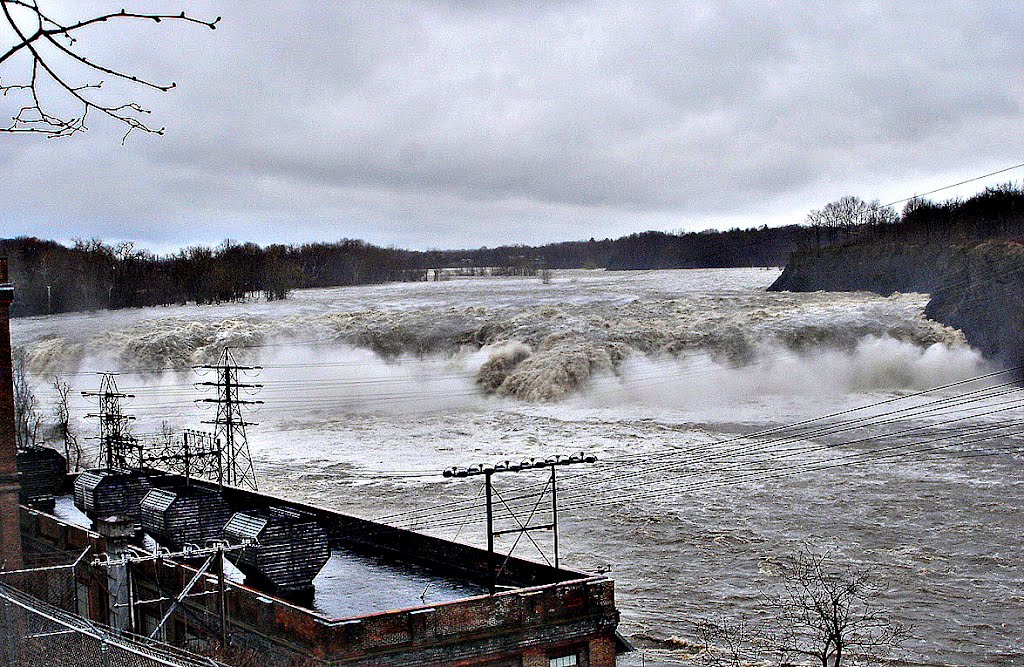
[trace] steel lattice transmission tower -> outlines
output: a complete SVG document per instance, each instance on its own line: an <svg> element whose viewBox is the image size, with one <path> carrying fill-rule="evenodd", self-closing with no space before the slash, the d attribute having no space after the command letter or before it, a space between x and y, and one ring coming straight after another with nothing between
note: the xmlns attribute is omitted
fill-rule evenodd
<svg viewBox="0 0 1024 667"><path fill-rule="evenodd" d="M214 435L222 447L224 483L230 486L243 487L259 490L247 440L246 427L258 425L243 418L243 407L251 408L264 402L240 398L242 392L252 393L261 389L263 385L241 381L241 374L258 372L263 368L256 366L238 366L229 348L225 349L220 363L195 367L197 371L216 371L217 377L216 382L198 382L195 386L216 388L217 394L216 398L197 399L198 403L217 404L217 414L215 420L202 422L216 426Z"/></svg>
<svg viewBox="0 0 1024 667"><path fill-rule="evenodd" d="M81 393L85 397L98 399L98 412L87 414L87 418L95 418L99 419L100 466L113 469L130 469L142 467L142 446L129 431L129 423L136 418L122 413L121 400L135 396L119 392L114 373L102 373L99 392L86 391Z"/></svg>

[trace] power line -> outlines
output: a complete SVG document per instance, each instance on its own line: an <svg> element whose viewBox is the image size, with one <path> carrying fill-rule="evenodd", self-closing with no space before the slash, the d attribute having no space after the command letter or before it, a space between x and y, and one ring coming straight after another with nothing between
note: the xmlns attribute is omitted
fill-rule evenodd
<svg viewBox="0 0 1024 667"><path fill-rule="evenodd" d="M980 377L948 384L906 396L876 402L867 406L862 406L833 414L851 413L871 407L908 399L918 395L924 395L938 390L939 389L960 386L968 382L972 382L987 378L994 377L1013 369L1007 369L1007 370L994 372ZM971 394L975 394L981 391L988 391L991 398L994 388L986 388L955 397L939 399L928 405L948 406L955 405L968 401L965 397ZM403 513L394 516L391 518L403 518L407 520L416 520L416 514L433 511L433 508L428 508L407 513L404 517L399 516ZM925 406L916 406L912 408L905 408L885 414L907 413L910 410L915 410L920 414L925 410ZM418 471L409 471L402 473L402 477L409 476L419 476L423 474ZM463 512L464 510L456 507L443 513L445 515L451 515L455 513ZM828 432L819 428L818 431L804 434L806 436L811 434L816 435L824 435ZM666 455L678 457L680 451L672 449L668 451ZM824 418L819 417L803 422L798 422L798 425L802 423L811 423L818 422ZM792 429L794 425L789 425L786 427L781 427L778 429L771 429L768 431L776 431L787 428ZM868 418L878 420L882 415L871 415ZM735 455L743 453L743 449L741 448L732 453ZM611 481L615 479L614 475L606 481ZM940 408L933 407L929 410L934 411ZM849 430L848 424L842 430ZM683 453L685 454L692 455L692 451ZM378 477L385 477L385 474L379 474ZM837 427L829 427L834 430ZM862 420L867 418L860 418Z"/></svg>
<svg viewBox="0 0 1024 667"><path fill-rule="evenodd" d="M746 445L735 446L717 453L711 457L700 457L701 462L712 462L735 456L762 452L770 448L788 444L814 437L830 436L866 426L876 426L894 422L907 417L920 417L930 413L941 412L961 405L987 400L1019 391L1019 387L1000 392L987 394L970 398L963 398L971 394L959 396L953 399L940 399L924 406L917 406L843 422L838 425L830 425L811 432L803 432L797 431L792 434ZM723 442L706 444L688 451L673 452L674 458L688 457L681 461L668 461L659 465L642 468L643 473L672 471L679 465L683 465L698 459L698 455ZM623 479L639 476L641 468L637 470L612 477L611 479ZM1019 399L1008 402L1014 406L1020 406ZM873 423L869 421L886 417L887 419ZM752 436L742 436L739 441L740 443ZM932 427L928 424L917 428ZM892 416L907 413L899 417Z"/></svg>
<svg viewBox="0 0 1024 667"><path fill-rule="evenodd" d="M998 377L1010 373L1015 373L1021 370L1024 366L995 371L963 380L956 381L914 392L853 407L783 425L760 430L752 433L736 436L722 440L719 444L734 442L781 433L797 428L808 426L852 414L921 397L973 383ZM661 452L652 453L648 452L638 456L648 459L654 459L677 456L679 451L669 448L663 448ZM624 459L613 459L618 462ZM1007 382L999 386L1007 386Z"/></svg>
<svg viewBox="0 0 1024 667"><path fill-rule="evenodd" d="M953 397L942 399L931 404L930 412L940 409L934 406L937 402L940 405L944 403L951 407L955 407L965 402L978 399L968 399L964 397L968 395L962 395ZM962 421L968 418L984 416L987 414L994 414L1019 407L1019 401L1004 402L1010 404L1010 408L1005 408L968 416L940 423L939 425ZM814 435L822 436L837 433L850 429L843 424L838 427L833 428L831 433L828 431L820 431ZM460 510L457 509L451 510L439 510L436 506L425 510L437 515L449 515ZM416 512L408 512L406 513L401 513L384 517L379 517L379 520L385 520L399 518L412 519L410 515ZM890 437L895 434L887 433L877 435L864 438L854 442L864 442ZM809 448L805 448L806 451L816 450L827 450L833 448L829 444L822 446L813 446ZM610 482L623 479L624 475L607 477L606 475L602 480L604 482ZM933 428L937 425L930 424L905 430L909 432L926 428ZM643 474L649 474L660 470L647 467L642 469ZM735 456L743 453L742 449L727 453L731 456ZM907 413L907 409L902 409L887 414ZM760 445L761 448L774 441L769 441L764 445ZM773 430L782 430L788 427L781 427ZM903 400L910 397L903 397L897 400ZM748 437L753 437L754 433L750 436L742 436L743 438ZM776 438L774 442L779 442L780 438ZM889 401L883 401L878 404L891 402ZM999 395L1005 394L1010 392L1001 392ZM685 454L693 454L694 452L690 451ZM741 464L736 467L740 467L747 464ZM877 415L873 417L876 418L883 415ZM909 415L904 414L903 419ZM927 406L921 406L920 410ZM950 383L953 384L964 384L962 383ZM923 394L929 392L919 392ZM817 421L815 420L805 420L808 421ZM734 441L741 438L735 438ZM977 392L969 392L972 394Z"/></svg>
<svg viewBox="0 0 1024 667"><path fill-rule="evenodd" d="M427 510L435 520L441 518L448 520L464 515L465 508L456 506L446 510L435 506ZM383 521L392 520L400 518L413 524L420 524L424 523L415 516L416 510L377 518L376 520ZM835 445L824 445L807 447L802 450L793 450L781 456L788 456L803 451L828 451L834 449ZM868 437L852 442L866 442L872 440L879 440L889 437L895 434L880 434ZM998 410L992 410L973 417L978 417L987 414L994 414L1019 407L1019 402L1014 402L1011 407ZM739 470L750 465L746 463L739 463L734 466L724 470L727 472L734 469ZM961 429L960 433L985 430L989 427L980 427L976 429ZM531 494L525 494L514 499L520 500L529 498ZM601 481L605 483L611 482L615 479L605 477ZM906 432L921 430L921 426L913 429L906 429ZM597 491L584 491L584 495L591 495ZM701 474L709 471L696 471L691 474ZM678 476L673 478L673 483L678 482ZM962 418L948 422L962 421ZM721 473L722 469L711 473ZM755 463L763 464L763 460ZM632 484L624 488L632 488ZM645 469L644 473L651 472Z"/></svg>
<svg viewBox="0 0 1024 667"><path fill-rule="evenodd" d="M567 504L565 509L575 509L625 500L649 500L669 495L736 485L742 482L757 479L764 481L800 474L836 468L854 464L901 458L908 453L927 453L945 450L949 447L936 446L918 450L913 449L915 446L941 440L942 439L894 445L877 449L871 452L857 452L838 457L826 462L796 465L764 477L759 470L714 481L705 480L649 493L635 493L614 497L596 497ZM1005 436L1005 434L997 434L958 444L974 444ZM1011 433L1016 434L1021 433L1021 426L1013 425ZM1004 453L1021 451L1021 447L1009 449L996 453ZM959 434L952 434L946 438L959 437ZM850 461L861 457L862 461ZM888 452L882 455L877 452Z"/></svg>
<svg viewBox="0 0 1024 667"><path fill-rule="evenodd" d="M933 190L920 194L896 200L887 204L882 207L888 207L908 201L931 195L932 194L980 180L996 175L1018 169L1024 167L1024 163L1020 163L1012 166L993 171L983 175L975 177L955 183L943 186Z"/></svg>

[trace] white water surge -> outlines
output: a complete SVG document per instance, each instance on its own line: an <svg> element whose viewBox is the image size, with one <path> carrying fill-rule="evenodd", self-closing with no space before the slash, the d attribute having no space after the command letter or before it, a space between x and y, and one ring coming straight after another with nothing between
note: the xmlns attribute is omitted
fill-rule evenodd
<svg viewBox="0 0 1024 667"><path fill-rule="evenodd" d="M262 364L263 405L250 441L264 490L478 544L482 538L477 484L441 479L444 466L588 450L602 458L592 469L563 475L563 559L570 568L611 568L623 617L621 629L644 648L647 665L687 659L693 620L714 615L734 616L753 610L778 561L807 543L874 570L890 586L885 603L915 629L908 655L923 664L1024 665L1020 619L1024 617L1021 456L1011 452L965 458L960 455L992 444L972 444L971 430L987 424L1014 423L1023 416L1017 408L963 420L923 413L888 424L757 448L757 439L738 447L737 436L966 379L992 371L955 331L922 318L926 295L765 293L777 271L741 269L610 273L581 271L556 272L554 281L491 278L303 291L283 302L178 307L20 319L13 324L15 343L25 352L42 396L49 376L60 371L76 390L96 389L93 371L120 370L119 383L137 396L126 408L138 417L137 433L193 426L211 414L196 407L191 364L213 360L227 344L243 362ZM926 435L950 446L926 455L888 457L853 466L875 448L913 442ZM523 474L500 480L508 497L538 481ZM517 555L541 559L521 543ZM74 413L82 417L91 406L78 401ZM907 404L922 405L933 397L914 397Z"/></svg>

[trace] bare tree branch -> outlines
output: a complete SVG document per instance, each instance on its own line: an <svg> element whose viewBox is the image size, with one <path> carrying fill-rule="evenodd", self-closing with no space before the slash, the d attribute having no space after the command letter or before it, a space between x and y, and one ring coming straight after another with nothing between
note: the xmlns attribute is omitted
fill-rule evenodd
<svg viewBox="0 0 1024 667"><path fill-rule="evenodd" d="M36 0L0 0L0 8L15 37L14 43L0 57L0 75L5 66L9 67L17 55L25 53L30 61L30 74L27 81L8 83L0 76L0 91L4 97L13 94L27 95L28 103L13 117L10 125L0 128L0 132L42 134L50 138L71 136L87 129L86 120L90 111L94 110L126 126L122 144L133 130L162 135L165 129L151 126L141 118L152 113L135 102L110 103L102 101L95 92L103 88L103 80L94 80L79 84L71 83L71 77L76 75L69 63L79 68L78 76L109 76L148 88L165 92L176 87L176 82L158 83L115 67L96 63L76 49L78 30L103 23L148 22L159 23L163 21L195 24L215 29L221 18L205 20L184 13L166 14L120 11L100 14L66 25L41 9ZM80 113L71 116L50 110L57 102L52 99L41 99L44 80L61 91L80 108ZM19 13L34 27L25 30L14 14Z"/></svg>
<svg viewBox="0 0 1024 667"><path fill-rule="evenodd" d="M17 354L15 359L13 379L15 415L15 433L17 448L22 449L33 447L39 444L39 430L42 424L42 416L39 414L37 400L28 379L27 361L22 354Z"/></svg>
<svg viewBox="0 0 1024 667"><path fill-rule="evenodd" d="M55 409L58 430L63 442L65 457L69 473L77 472L82 469L83 453L77 437L71 426L71 420L69 400L71 388L59 375L54 378L53 386L58 399Z"/></svg>
<svg viewBox="0 0 1024 667"><path fill-rule="evenodd" d="M753 664L790 666L796 658L810 659L823 667L841 667L854 661L858 664L878 662L908 639L908 631L889 613L877 606L875 600L882 590L870 574L856 568L838 566L832 563L827 554L818 554L805 548L781 572L778 593L763 595L765 617L756 622L741 618L737 624L705 621L698 624L697 634L704 647L699 663L708 667L736 667Z"/></svg>

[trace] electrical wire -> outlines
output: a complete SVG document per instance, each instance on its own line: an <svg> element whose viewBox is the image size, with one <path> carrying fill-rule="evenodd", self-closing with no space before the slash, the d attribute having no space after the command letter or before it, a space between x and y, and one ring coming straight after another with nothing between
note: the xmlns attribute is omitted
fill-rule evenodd
<svg viewBox="0 0 1024 667"><path fill-rule="evenodd" d="M979 414L972 414L954 419L950 419L938 424L928 424L904 430L896 433L883 433L863 438L853 441L860 443L891 437L898 434L904 434L917 431L960 422L968 419L986 416L1019 408L1021 404L1019 400L1003 402L1009 406L995 410L990 410L982 412ZM812 450L824 451L835 447L835 445L822 445L800 449L799 452L790 452L793 453L800 453ZM951 405L955 405L965 403L963 397L960 396L949 399L941 399ZM453 513L451 511L445 512L436 507L425 510L436 514L441 515ZM615 476L604 476L602 481L607 483L616 480ZM845 430L850 430L848 426L832 429L836 432L841 432ZM379 517L380 520L399 518L395 515L388 517ZM641 472L644 474L651 474L652 470L646 469ZM820 436L829 434L826 432L816 434ZM736 452L729 455L735 456ZM894 412L905 412L904 410Z"/></svg>

